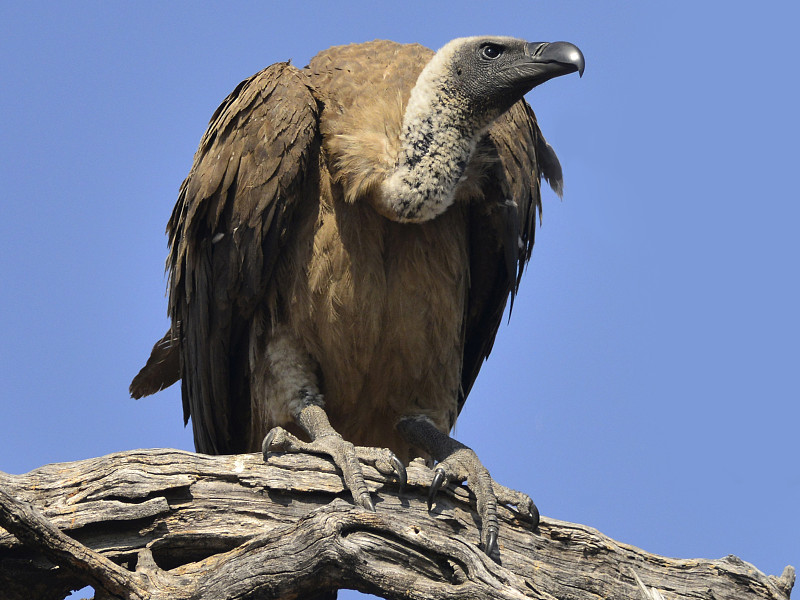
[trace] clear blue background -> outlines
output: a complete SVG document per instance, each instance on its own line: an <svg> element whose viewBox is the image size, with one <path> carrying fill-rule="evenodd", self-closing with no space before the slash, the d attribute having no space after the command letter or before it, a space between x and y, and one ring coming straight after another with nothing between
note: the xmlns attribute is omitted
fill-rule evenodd
<svg viewBox="0 0 800 600"><path fill-rule="evenodd" d="M384 38L439 47L453 37L488 33L577 43L587 56L586 74L551 81L529 95L545 134L561 156L566 180L564 202L548 192L535 249L510 325L504 327L456 428L456 436L476 450L498 481L530 493L546 516L589 524L614 538L666 556L715 558L734 553L771 575L800 562L800 477L798 445L800 410L798 187L798 12L787 2L527 2L294 2L290 3L100 2L62 3L4 2L0 8L0 340L0 469L19 474L49 462L70 461L140 447L192 448L190 431L182 427L178 387L142 401L129 400L126 387L167 325L164 291L165 225L208 118L237 83L270 63L291 58L302 67L315 52L330 45Z"/></svg>

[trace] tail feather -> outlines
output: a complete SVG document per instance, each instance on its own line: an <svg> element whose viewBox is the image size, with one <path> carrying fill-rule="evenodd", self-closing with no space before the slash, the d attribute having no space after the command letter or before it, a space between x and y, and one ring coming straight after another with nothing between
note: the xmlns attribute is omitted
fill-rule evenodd
<svg viewBox="0 0 800 600"><path fill-rule="evenodd" d="M145 365L133 379L128 390L132 398L137 399L153 394L177 382L180 378L180 356L178 340L174 337L171 330L154 345L150 356Z"/></svg>

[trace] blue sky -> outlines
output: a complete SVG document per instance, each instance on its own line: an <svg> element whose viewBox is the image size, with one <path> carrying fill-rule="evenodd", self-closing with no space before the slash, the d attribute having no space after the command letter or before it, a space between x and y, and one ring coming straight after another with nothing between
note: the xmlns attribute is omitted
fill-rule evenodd
<svg viewBox="0 0 800 600"><path fill-rule="evenodd" d="M128 384L167 325L165 290L166 222L208 118L237 83L270 63L291 58L301 67L315 52L330 45L384 38L438 47L454 37L487 33L577 43L587 58L586 74L553 80L528 95L545 134L560 156L565 171L565 200L546 194L543 225L509 326L504 326L457 425L456 437L475 449L498 481L531 494L544 515L591 525L614 538L666 556L715 558L734 553L769 574L779 574L786 564L800 565L800 453L797 446L800 415L800 317L798 166L797 10L788 2L525 2L366 2L224 3L3 3L0 7L0 179L3 189L0 246L0 470L18 474L51 462L76 460L139 447L192 448L190 431L182 427L178 387L137 403L127 397Z"/></svg>

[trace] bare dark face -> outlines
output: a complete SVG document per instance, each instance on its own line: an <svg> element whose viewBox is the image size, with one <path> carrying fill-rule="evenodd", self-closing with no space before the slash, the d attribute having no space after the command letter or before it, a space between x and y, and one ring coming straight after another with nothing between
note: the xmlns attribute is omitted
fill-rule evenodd
<svg viewBox="0 0 800 600"><path fill-rule="evenodd" d="M578 71L582 75L584 67L584 57L577 47L567 42L543 43L530 43L520 39L484 37L471 39L454 54L453 73L462 93L476 109L498 116L536 86L552 78Z"/></svg>

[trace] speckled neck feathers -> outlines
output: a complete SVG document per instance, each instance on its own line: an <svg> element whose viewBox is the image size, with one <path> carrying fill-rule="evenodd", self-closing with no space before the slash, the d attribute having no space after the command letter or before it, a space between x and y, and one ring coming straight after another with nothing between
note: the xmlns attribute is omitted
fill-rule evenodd
<svg viewBox="0 0 800 600"><path fill-rule="evenodd" d="M400 136L400 148L395 167L381 187L381 200L398 221L420 222L429 220L437 216L453 203L456 187L462 177L480 135L487 125L469 110L469 104L459 95L457 86L453 85L451 71L453 47L449 45L438 51L422 72L412 90L404 116Z"/></svg>
<svg viewBox="0 0 800 600"><path fill-rule="evenodd" d="M321 126L327 155L331 158L333 179L341 186L345 202L368 202L381 214L391 220L402 222L425 222L441 214L456 201L468 201L480 195L480 179L491 158L479 156L475 151L479 139L492 121L491 116L473 108L458 85L454 60L461 40L455 40L430 56L426 49L411 47L393 48L393 61L375 67L378 76L367 82L358 79L360 87L351 89L346 78L329 88L324 99L326 110ZM315 59L309 68L313 84L328 81L335 73L323 59ZM408 77L409 72L420 74L412 79Z"/></svg>

